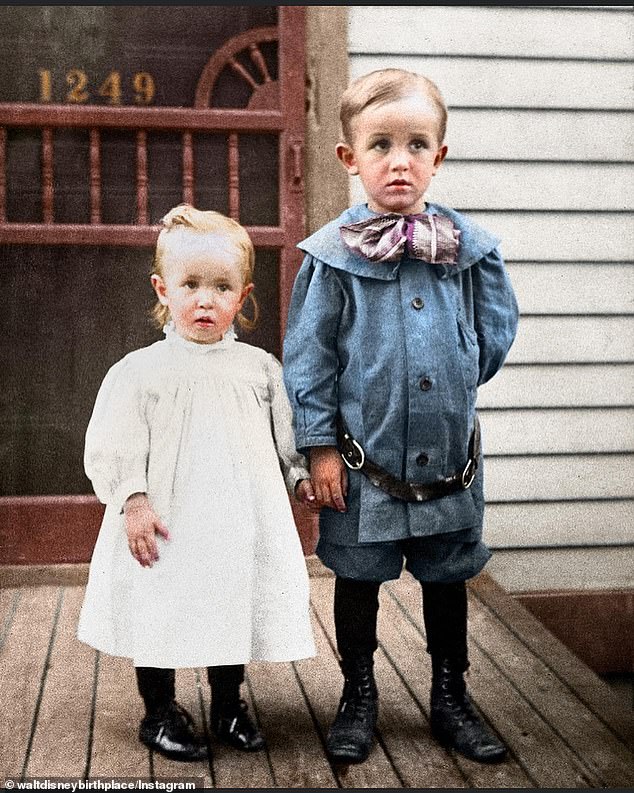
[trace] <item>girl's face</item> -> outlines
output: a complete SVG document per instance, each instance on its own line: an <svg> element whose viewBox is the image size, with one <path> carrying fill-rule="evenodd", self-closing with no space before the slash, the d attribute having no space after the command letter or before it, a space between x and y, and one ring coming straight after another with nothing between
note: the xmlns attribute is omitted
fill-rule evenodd
<svg viewBox="0 0 634 793"><path fill-rule="evenodd" d="M185 232L180 240L166 249L162 260L163 277L156 274L152 275L151 281L160 303L168 307L177 332L183 339L203 344L215 343L223 338L253 287L252 283L245 285L241 267L241 252L221 235L210 234L200 235Z"/></svg>
<svg viewBox="0 0 634 793"><path fill-rule="evenodd" d="M425 207L424 194L448 152L438 139L438 116L431 99L420 91L395 101L380 105L372 105L361 112L351 123L352 145L341 143L337 145L337 155L350 175L359 175L368 197L368 207L376 212L393 212L403 214L423 213Z"/></svg>

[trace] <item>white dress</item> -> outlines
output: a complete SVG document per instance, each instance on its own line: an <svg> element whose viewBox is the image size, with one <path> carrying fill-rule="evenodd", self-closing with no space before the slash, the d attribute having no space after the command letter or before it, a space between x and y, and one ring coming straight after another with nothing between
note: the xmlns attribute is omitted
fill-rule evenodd
<svg viewBox="0 0 634 793"><path fill-rule="evenodd" d="M289 405L278 361L265 351L237 341L232 330L218 343L206 345L185 341L168 325L165 340L129 354L109 370L100 389L86 435L84 465L96 493L107 507L90 565L89 578L78 627L78 639L101 651L133 659L134 665L171 668L239 664L253 660L286 661L314 656L315 651L309 617L309 586L305 562L287 494L299 479L307 477L303 457L296 452ZM144 492L170 532L169 541L156 535L160 558L151 568L144 568L130 555L121 506L134 492Z"/></svg>

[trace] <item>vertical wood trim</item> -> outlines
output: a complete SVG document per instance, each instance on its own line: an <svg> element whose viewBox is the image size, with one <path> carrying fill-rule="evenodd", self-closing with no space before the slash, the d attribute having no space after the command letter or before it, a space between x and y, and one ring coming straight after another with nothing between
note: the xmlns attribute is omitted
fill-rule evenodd
<svg viewBox="0 0 634 793"><path fill-rule="evenodd" d="M239 156L238 137L237 133L233 132L229 134L228 143L228 164L229 216L234 220L239 221L240 208L239 161Z"/></svg>
<svg viewBox="0 0 634 793"><path fill-rule="evenodd" d="M148 225L148 186L147 163L147 133L144 129L137 132L137 221L139 225Z"/></svg>
<svg viewBox="0 0 634 793"><path fill-rule="evenodd" d="M7 218L6 213L6 146L7 136L5 127L0 127L0 223L6 223Z"/></svg>
<svg viewBox="0 0 634 793"><path fill-rule="evenodd" d="M91 206L90 221L92 225L101 224L101 168L100 145L100 134L98 129L94 128L90 130L90 192Z"/></svg>
<svg viewBox="0 0 634 793"><path fill-rule="evenodd" d="M43 222L51 225L54 221L54 181L53 158L53 129L45 126L42 130L42 206Z"/></svg>
<svg viewBox="0 0 634 793"><path fill-rule="evenodd" d="M184 202L192 205L195 203L194 194L194 163L193 136L191 132L184 132L183 135L183 198Z"/></svg>
<svg viewBox="0 0 634 793"><path fill-rule="evenodd" d="M285 239L280 258L279 285L280 319L280 338L284 337L292 287L301 262L301 255L295 246L305 234L304 182L303 173L303 155L305 128L305 113L304 102L298 102L297 97L305 97L305 41L306 9L302 6L279 6L279 77L281 86L280 105L285 114L284 132L280 136L279 175L280 197L280 224L284 232Z"/></svg>
<svg viewBox="0 0 634 793"><path fill-rule="evenodd" d="M354 11L345 6L310 6L307 10L306 39L307 43L306 108L306 193L307 233L312 233L337 216L349 205L349 178L335 155L335 147L339 137L339 102L349 80L348 32L348 18Z"/></svg>

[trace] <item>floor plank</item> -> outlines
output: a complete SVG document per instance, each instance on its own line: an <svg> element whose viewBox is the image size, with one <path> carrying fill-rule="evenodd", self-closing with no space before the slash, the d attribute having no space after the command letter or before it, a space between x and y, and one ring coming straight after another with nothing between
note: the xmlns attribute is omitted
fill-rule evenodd
<svg viewBox="0 0 634 793"><path fill-rule="evenodd" d="M514 758L533 782L534 787L577 787L581 788L600 786L600 782L570 750L542 717L524 698L491 660L471 641L469 646L470 668L468 678L469 689L476 706L508 746ZM419 606L418 586L408 574L404 574L399 586L389 585L389 589L408 614L415 614ZM543 750L547 745L548 753Z"/></svg>
<svg viewBox="0 0 634 793"><path fill-rule="evenodd" d="M489 575L481 575L474 580L471 590L475 598L490 608L504 625L512 632L535 654L546 661L551 671L571 689L630 749L634 750L634 714L632 709L626 708L616 694L588 667L584 664L531 614L511 597Z"/></svg>
<svg viewBox="0 0 634 793"><path fill-rule="evenodd" d="M143 704L137 690L134 668L131 659L114 657L101 653L99 655L92 748L89 766L89 778L106 777L118 777L150 779L149 751L138 739L139 724L144 714Z"/></svg>
<svg viewBox="0 0 634 793"><path fill-rule="evenodd" d="M331 768L323 753L320 739L307 708L299 683L291 664L252 663L248 666L247 675L259 722L266 737L274 782L277 787L297 788L306 787L333 788L338 786Z"/></svg>
<svg viewBox="0 0 634 793"><path fill-rule="evenodd" d="M61 591L58 587L31 587L23 591L7 632L0 657L0 700L3 710L0 726L0 745L2 749L1 772L4 777L20 777L27 761L33 725L39 710L39 697L53 630L59 607Z"/></svg>
<svg viewBox="0 0 634 793"><path fill-rule="evenodd" d="M634 786L634 756L592 712L556 677L542 660L534 655L496 619L492 612L474 598L470 598L470 615L471 635L483 651L503 667L504 673L511 682L551 726L556 733L599 780L602 787Z"/></svg>
<svg viewBox="0 0 634 793"><path fill-rule="evenodd" d="M63 776L82 778L87 766L94 683L95 651L77 640L75 633L84 590L76 587L64 589L60 613L42 695L42 698L25 775L34 777ZM71 690L69 688L69 669L73 670ZM54 752L50 751L52 737L54 741Z"/></svg>

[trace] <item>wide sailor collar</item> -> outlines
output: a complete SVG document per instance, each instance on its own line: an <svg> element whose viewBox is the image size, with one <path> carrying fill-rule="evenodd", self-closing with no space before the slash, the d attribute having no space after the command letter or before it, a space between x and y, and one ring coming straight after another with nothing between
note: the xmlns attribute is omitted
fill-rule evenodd
<svg viewBox="0 0 634 793"><path fill-rule="evenodd" d="M353 205L338 217L296 245L299 249L334 268L346 271L356 275L383 280L394 280L397 276L401 261L382 263L372 262L348 249L341 240L339 230L342 225L368 219L378 214L369 209L366 203ZM457 264L448 265L434 264L429 266L434 267L440 278L446 278L468 268L494 249L499 243L499 239L460 213L440 204L428 203L425 210L428 214L443 215L449 218L461 232Z"/></svg>

